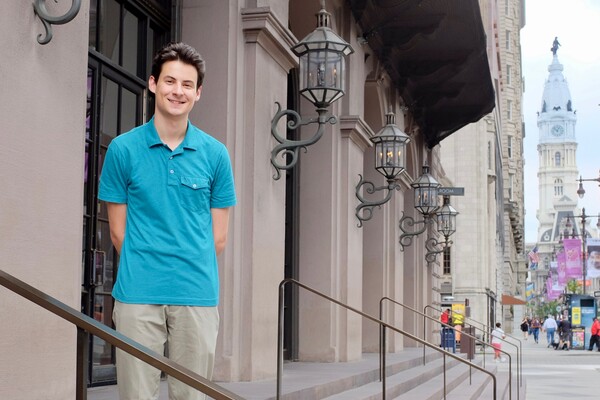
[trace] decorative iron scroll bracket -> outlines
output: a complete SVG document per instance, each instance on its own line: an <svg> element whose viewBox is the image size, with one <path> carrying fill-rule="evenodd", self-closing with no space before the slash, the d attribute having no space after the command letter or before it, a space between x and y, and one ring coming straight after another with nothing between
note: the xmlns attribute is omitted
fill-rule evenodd
<svg viewBox="0 0 600 400"><path fill-rule="evenodd" d="M448 240L446 237L443 242L439 242L436 238L432 237L426 240L425 246L428 252L426 253L425 258L428 263L431 263L435 261L437 257L437 255L443 252L445 248L451 246L453 242ZM437 248L438 244L442 246L439 250Z"/></svg>
<svg viewBox="0 0 600 400"><path fill-rule="evenodd" d="M412 244L413 237L417 236L422 233L427 229L427 226L433 224L434 220L431 216L424 216L424 219L419 221L415 221L415 219L411 217L406 215L402 211L402 216L399 222L399 227L402 232L399 239L400 247L401 251L404 251L404 248ZM415 226L418 226L421 225L421 228L415 228Z"/></svg>
<svg viewBox="0 0 600 400"><path fill-rule="evenodd" d="M273 179L278 180L281 176L281 170L287 170L293 168L297 163L300 149L307 151L306 147L316 143L322 136L325 130L325 123L334 124L338 122L336 116L328 116L326 108L317 108L318 117L303 119L296 111L287 109L283 111L279 102L276 102L278 109L272 120L271 129L271 135L280 143L275 146L271 152L271 163L276 170ZM318 123L318 130L312 138L304 140L289 140L278 133L277 128L280 119L287 115L291 116L291 120L287 122L287 128L295 130L302 126ZM280 155L284 160L284 164L280 164L276 160ZM288 158L287 156L291 156L291 160L287 164Z"/></svg>
<svg viewBox="0 0 600 400"><path fill-rule="evenodd" d="M52 25L60 25L68 23L76 17L81 7L81 0L72 0L71 8L63 16L51 16L48 12L45 4L46 0L34 0L33 6L35 14L39 17L45 28L45 37L42 33L38 35L37 40L39 44L44 45L50 42L53 37ZM54 0L56 4L59 1Z"/></svg>
<svg viewBox="0 0 600 400"><path fill-rule="evenodd" d="M400 190L401 186L393 180L388 180L388 185L376 187L372 182L364 180L362 175L359 174L360 180L356 188L355 194L360 203L356 208L355 214L359 221L357 227L362 227L364 221L367 221L371 219L373 215L373 208L377 206L378 207L388 202L391 198L394 190ZM367 200L361 195L360 190L362 186L365 186L365 191L369 194L373 194L378 191L385 190L389 190L383 200L371 201Z"/></svg>

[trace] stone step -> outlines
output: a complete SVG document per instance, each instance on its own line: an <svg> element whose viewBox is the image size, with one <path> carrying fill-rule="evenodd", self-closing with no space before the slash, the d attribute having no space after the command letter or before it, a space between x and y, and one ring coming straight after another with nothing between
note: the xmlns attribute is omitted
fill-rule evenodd
<svg viewBox="0 0 600 400"><path fill-rule="evenodd" d="M423 385L438 376L443 376L443 359L440 357L428 362L424 365L420 364L408 370L400 371L394 374L390 374L386 380L386 399L392 399L401 394L410 392ZM333 396L326 397L327 400L378 400L382 398L382 382L377 381L338 394ZM446 364L446 370L447 378L451 373L461 362L447 357ZM412 399L420 399L423 397L409 397Z"/></svg>

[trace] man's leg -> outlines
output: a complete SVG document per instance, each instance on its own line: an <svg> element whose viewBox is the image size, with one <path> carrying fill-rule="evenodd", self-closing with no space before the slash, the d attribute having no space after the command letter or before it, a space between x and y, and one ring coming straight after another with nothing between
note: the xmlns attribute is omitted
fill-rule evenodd
<svg viewBox="0 0 600 400"><path fill-rule="evenodd" d="M169 358L187 368L210 380L213 372L216 344L219 326L219 316L217 307L203 307L169 306L168 319L168 344ZM199 391L173 378L168 377L169 393L169 400L204 400L205 396Z"/></svg>
<svg viewBox="0 0 600 400"><path fill-rule="evenodd" d="M117 330L126 336L162 355L164 351L164 346L167 337L166 333L165 316L163 306L151 305L127 304L115 301L113 317ZM120 400L157 400L159 395L160 372L161 371L123 351L116 349L117 363L117 381Z"/></svg>

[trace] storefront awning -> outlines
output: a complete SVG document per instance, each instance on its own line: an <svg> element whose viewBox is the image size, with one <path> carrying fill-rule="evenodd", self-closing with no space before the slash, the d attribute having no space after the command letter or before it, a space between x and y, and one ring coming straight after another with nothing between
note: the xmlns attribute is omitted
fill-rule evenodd
<svg viewBox="0 0 600 400"><path fill-rule="evenodd" d="M395 0L376 1L364 0L349 0L353 15L362 31L362 37L373 50L382 63L409 109L416 119L429 147L433 147L446 137L469 123L475 122L492 111L495 105L495 96L486 49L486 36L482 21L478 0L449 1L445 0L423 0L419 1Z"/></svg>
<svg viewBox="0 0 600 400"><path fill-rule="evenodd" d="M503 294L502 296L502 300L501 301L502 305L525 305L526 301L523 300L512 296Z"/></svg>

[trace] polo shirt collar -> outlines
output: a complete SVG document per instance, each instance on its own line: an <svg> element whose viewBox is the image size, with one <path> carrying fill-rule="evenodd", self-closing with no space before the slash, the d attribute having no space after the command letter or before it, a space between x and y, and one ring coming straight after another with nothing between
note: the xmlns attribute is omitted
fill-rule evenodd
<svg viewBox="0 0 600 400"><path fill-rule="evenodd" d="M190 121L188 119L186 134L184 139L178 148L185 149L193 150L197 150L200 145L198 135L194 134ZM146 125L147 132L146 137L148 147L162 146L163 143L159 136L154 123L154 115Z"/></svg>

